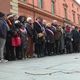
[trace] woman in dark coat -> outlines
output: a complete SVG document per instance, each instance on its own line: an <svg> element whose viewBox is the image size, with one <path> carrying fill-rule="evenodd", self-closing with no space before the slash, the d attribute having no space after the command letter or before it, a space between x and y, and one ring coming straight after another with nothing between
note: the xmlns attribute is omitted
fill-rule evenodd
<svg viewBox="0 0 80 80"><path fill-rule="evenodd" d="M28 40L27 44L28 42L27 49L27 56L28 58L32 58L33 56L33 28L32 19L33 18L29 17L27 19L26 27L28 39Z"/></svg>
<svg viewBox="0 0 80 80"><path fill-rule="evenodd" d="M66 51L67 53L71 53L72 51L72 38L71 29L69 25L67 25L65 31L65 39Z"/></svg>
<svg viewBox="0 0 80 80"><path fill-rule="evenodd" d="M7 20L6 20L8 24L10 29L7 31L7 35L6 44L6 51L5 58L8 60L15 60L16 58L15 59L14 49L12 45L11 40L13 35L12 31L14 30L12 30L14 26L14 16L16 15L12 14L8 14L7 16Z"/></svg>
<svg viewBox="0 0 80 80"><path fill-rule="evenodd" d="M45 30L46 30L46 43L47 55L49 55L49 56L54 54L54 33L51 29L51 25L52 24L48 23Z"/></svg>
<svg viewBox="0 0 80 80"><path fill-rule="evenodd" d="M20 32L21 40L21 44L22 54L22 58L25 59L26 58L26 54L27 50L26 51L27 47L27 40L28 42L27 32L26 28L22 25L20 27Z"/></svg>
<svg viewBox="0 0 80 80"><path fill-rule="evenodd" d="M20 22L19 20L15 20L14 25L15 25L12 30L12 39L11 43L12 41L13 50L14 50L13 54L15 54L17 60L18 59L22 59L22 55L21 42L22 44L21 38L20 25L21 27Z"/></svg>
<svg viewBox="0 0 80 80"><path fill-rule="evenodd" d="M28 44L27 46L28 39L26 27L27 25L26 17L24 16L19 16L18 20L19 20L21 25L20 28L21 36L22 44L21 42L22 53L22 57L25 58L26 58L27 50Z"/></svg>

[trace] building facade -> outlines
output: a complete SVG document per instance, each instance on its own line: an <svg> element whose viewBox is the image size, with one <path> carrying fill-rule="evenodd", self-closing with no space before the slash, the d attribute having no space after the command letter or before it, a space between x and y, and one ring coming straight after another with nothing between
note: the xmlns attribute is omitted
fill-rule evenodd
<svg viewBox="0 0 80 80"><path fill-rule="evenodd" d="M7 13L11 12L16 14L21 15L30 16L35 20L36 17L39 16L43 17L45 19L49 22L53 20L54 19L58 20L60 23L61 24L66 24L64 23L68 24L80 26L80 4L78 3L74 0L4 0L6 1L4 4L3 0L0 0L0 3L2 3L2 5L0 5L1 6L0 9L1 11L5 11Z"/></svg>
<svg viewBox="0 0 80 80"><path fill-rule="evenodd" d="M7 14L11 12L12 13L18 14L18 0L5 0L5 3L4 0L0 0L0 11L5 12Z"/></svg>

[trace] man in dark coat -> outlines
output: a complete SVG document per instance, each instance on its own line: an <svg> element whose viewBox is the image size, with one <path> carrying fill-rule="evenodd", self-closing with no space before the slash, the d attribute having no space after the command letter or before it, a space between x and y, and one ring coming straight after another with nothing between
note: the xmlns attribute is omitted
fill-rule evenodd
<svg viewBox="0 0 80 80"><path fill-rule="evenodd" d="M43 26L42 21L43 21L41 17L38 17L34 23L34 25L33 23L34 27L35 37L36 35L35 40L35 51L38 57L40 57L44 56L44 52L45 42L45 28Z"/></svg>
<svg viewBox="0 0 80 80"><path fill-rule="evenodd" d="M7 62L7 60L4 60L4 49L6 40L8 28L9 28L7 23L5 19L5 14L1 12L0 13L0 58L1 62Z"/></svg>
<svg viewBox="0 0 80 80"><path fill-rule="evenodd" d="M70 25L67 25L65 29L65 40L66 52L68 53L72 53L72 49L73 51L72 46L72 38L71 29Z"/></svg>
<svg viewBox="0 0 80 80"><path fill-rule="evenodd" d="M55 54L60 54L60 49L61 51L60 47L61 49L60 44L61 37L62 35L61 28L60 28L58 23L57 20L53 20L52 25L52 29L54 33L54 38L55 42L54 47L55 45Z"/></svg>
<svg viewBox="0 0 80 80"><path fill-rule="evenodd" d="M79 44L80 36L77 25L75 28L75 29L72 30L72 34L73 42L73 52L79 52Z"/></svg>

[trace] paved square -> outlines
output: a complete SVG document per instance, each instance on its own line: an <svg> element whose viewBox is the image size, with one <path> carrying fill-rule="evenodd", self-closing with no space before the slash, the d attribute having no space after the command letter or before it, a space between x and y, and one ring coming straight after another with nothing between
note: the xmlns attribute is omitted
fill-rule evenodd
<svg viewBox="0 0 80 80"><path fill-rule="evenodd" d="M76 54L68 54L55 56L40 58L36 58L23 60L17 61L11 61L7 63L0 63L0 80L79 80L80 78L80 54L78 53L74 53Z"/></svg>

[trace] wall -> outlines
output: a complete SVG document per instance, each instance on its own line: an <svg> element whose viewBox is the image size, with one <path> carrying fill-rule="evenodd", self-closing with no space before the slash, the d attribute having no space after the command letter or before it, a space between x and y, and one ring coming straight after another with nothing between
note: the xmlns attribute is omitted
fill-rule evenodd
<svg viewBox="0 0 80 80"><path fill-rule="evenodd" d="M38 0L34 0L34 8L33 5L33 0L26 0L26 3L23 4L24 7L20 6L20 3L19 6L19 14L24 14L28 16L32 16L34 19L34 16L38 16L39 16L39 15L43 17L49 21L54 20L52 19L57 19L58 21L58 18L60 22L64 22L65 20L64 21L65 17L64 8L64 4L68 5L67 6L67 18L70 22L70 23L74 25L78 25L78 21L79 23L78 19L78 15L80 15L80 5L74 0L54 0L55 6L55 15L52 15L51 12L51 1L53 0L43 0L43 7L41 10L38 6ZM73 14L72 16L73 12L74 10L75 12L75 24L73 21ZM44 13L45 14L42 14L42 10ZM37 11L38 9L38 13ZM35 15L34 14L35 12Z"/></svg>
<svg viewBox="0 0 80 80"><path fill-rule="evenodd" d="M0 0L0 11L6 13L7 15L10 11L11 5L10 4L10 0ZM5 1L5 2L4 3L4 1Z"/></svg>

